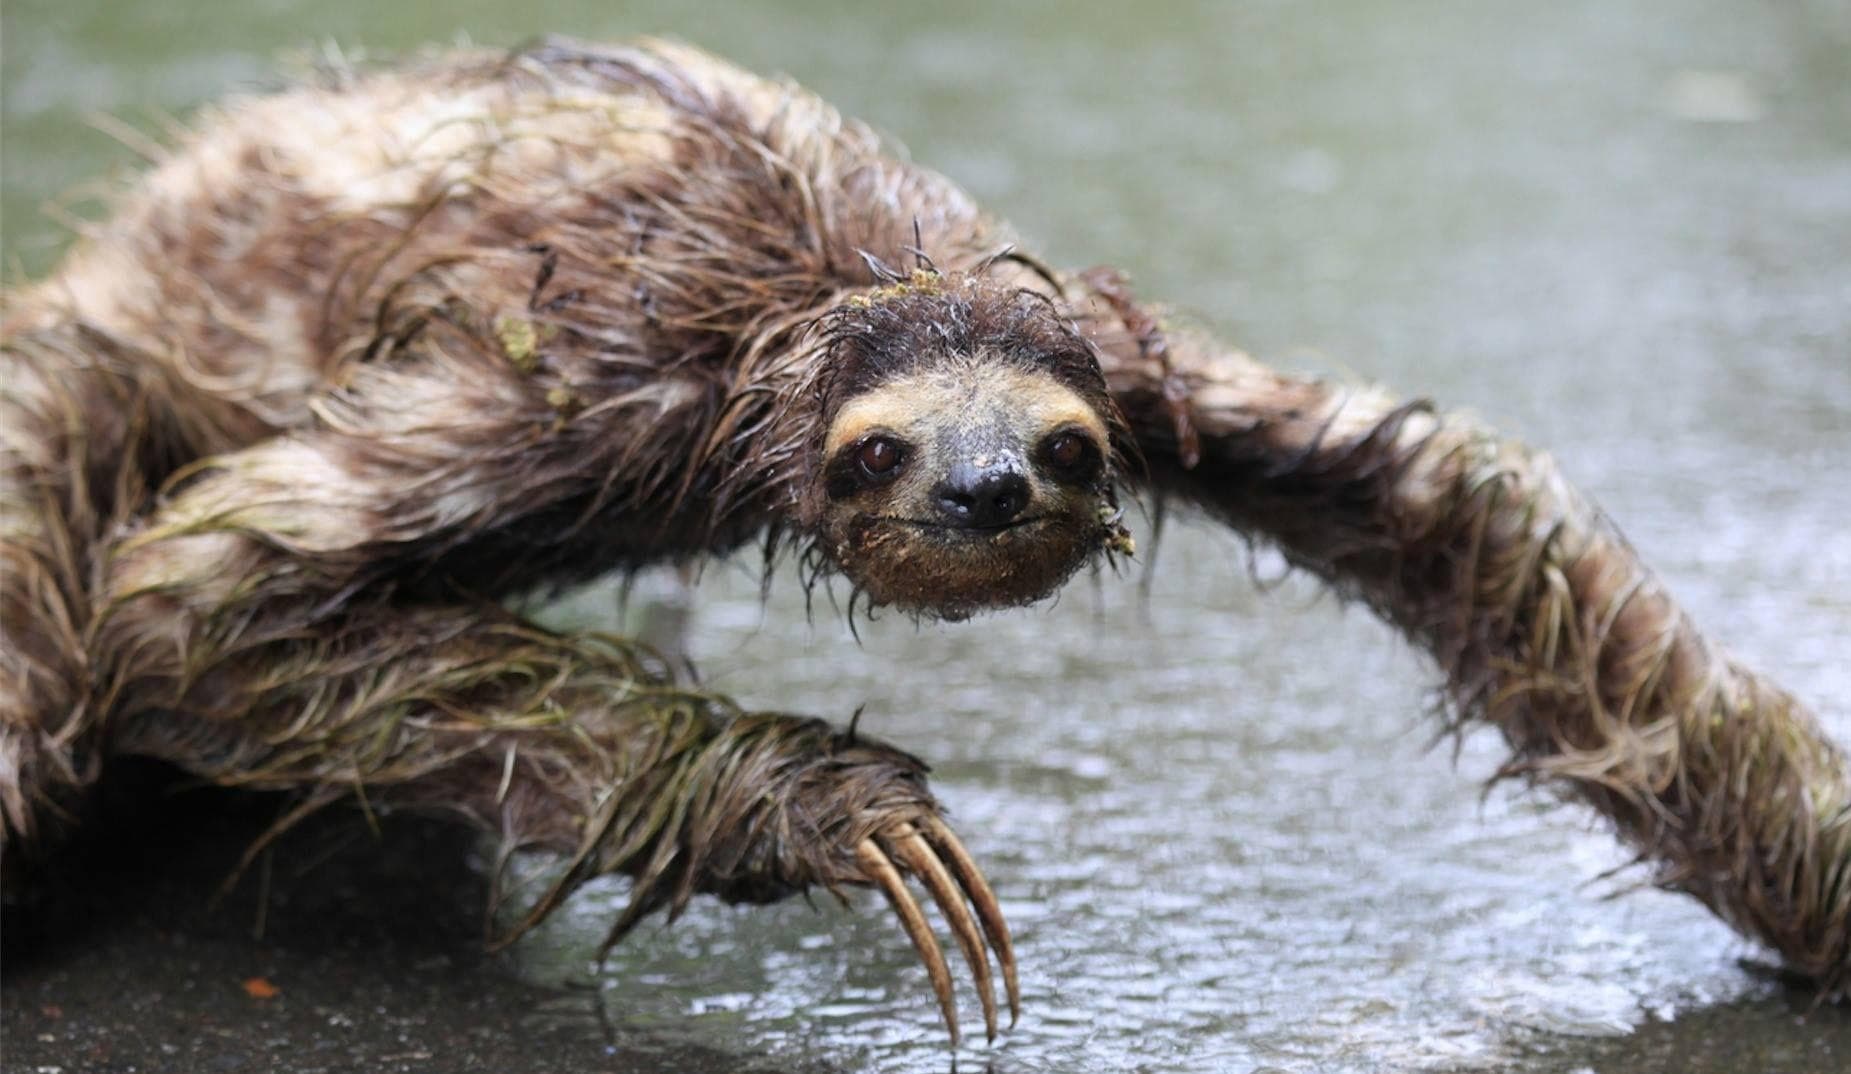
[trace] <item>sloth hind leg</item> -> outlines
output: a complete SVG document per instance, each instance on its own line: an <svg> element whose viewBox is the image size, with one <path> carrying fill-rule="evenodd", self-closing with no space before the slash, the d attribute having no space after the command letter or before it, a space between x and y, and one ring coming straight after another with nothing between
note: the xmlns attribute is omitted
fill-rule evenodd
<svg viewBox="0 0 1851 1074"><path fill-rule="evenodd" d="M651 649L611 635L553 633L493 607L432 607L355 616L339 631L311 638L279 639L203 676L197 685L236 717L180 719L176 714L134 721L118 744L123 751L162 757L216 783L303 790L308 804L361 794L368 804L432 808L460 814L513 847L537 847L565 855L569 867L515 933L538 921L584 879L613 871L635 878L630 906L611 928L610 943L655 908L677 914L697 892L736 902L769 902L813 888L880 887L928 967L946 1022L957 1032L947 963L902 875L910 874L927 888L977 980L987 1028L994 1034L997 1016L989 957L997 958L1012 1012L1018 1003L1014 956L996 896L945 821L917 758L812 718L742 711L728 699L680 684Z"/></svg>

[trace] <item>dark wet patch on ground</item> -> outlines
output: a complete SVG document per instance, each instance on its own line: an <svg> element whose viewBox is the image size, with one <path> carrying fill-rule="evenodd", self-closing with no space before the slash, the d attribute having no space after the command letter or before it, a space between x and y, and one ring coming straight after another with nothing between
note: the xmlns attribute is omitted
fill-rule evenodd
<svg viewBox="0 0 1851 1074"><path fill-rule="evenodd" d="M591 994L551 991L520 983L482 945L485 879L469 866L473 837L458 826L426 817L383 817L376 834L352 811L330 813L289 834L215 906L214 895L245 849L282 808L282 798L212 789L174 792L170 773L143 767L117 781L78 841L35 883L31 900L7 906L3 920L5 1070L39 1074L128 1071L181 1074L286 1070L297 1072L548 1072L739 1071L742 1059L681 1044L668 1045L602 1027Z"/></svg>
<svg viewBox="0 0 1851 1074"><path fill-rule="evenodd" d="M1588 1074L1593 1071L1632 1074L1742 1074L1765 1071L1837 1071L1851 1069L1851 1005L1818 1005L1816 992L1763 966L1754 971L1767 976L1769 987L1764 995L1678 1013L1675 1020L1650 1018L1625 1035L1569 1041L1545 1035L1516 1050L1522 1059L1520 1069L1546 1074ZM1508 1064L1472 1070L1507 1070ZM1773 1029L1785 1021L1787 1032Z"/></svg>

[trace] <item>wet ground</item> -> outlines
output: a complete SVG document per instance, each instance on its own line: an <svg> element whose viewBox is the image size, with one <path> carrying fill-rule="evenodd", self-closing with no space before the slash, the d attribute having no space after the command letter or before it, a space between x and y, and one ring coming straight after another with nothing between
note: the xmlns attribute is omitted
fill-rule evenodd
<svg viewBox="0 0 1851 1074"><path fill-rule="evenodd" d="M96 108L139 120L269 76L275 50L329 38L387 48L456 36L507 42L546 28L596 36L665 29L811 84L970 186L1064 264L1110 260L1269 358L1430 394L1556 450L1717 638L1815 703L1841 741L1851 741L1851 241L1851 4L1441 2L1178 4L1158 14L1070 5L460 4L434 9L278 0L260 5L9 4L5 12L4 252L39 271L62 241L35 208L126 154L81 123ZM1830 1071L1851 1067L1851 1021L1754 968L1762 955L1685 899L1598 878L1625 859L1590 816L1514 787L1482 792L1499 750L1486 736L1432 749L1427 666L1363 613L1343 609L1226 534L1173 527L1151 574L1077 582L1054 607L943 628L882 620L855 643L826 611L810 626L788 583L763 607L748 568L716 566L703 581L688 643L708 682L753 704L846 717L933 760L936 786L990 874L1018 933L1026 1007L1023 1024L994 1049L967 1048L958 1068L1003 1071ZM207 898L276 805L210 793L117 811L36 912L7 912L3 1015L6 1070L942 1071L949 1065L922 972L878 907L698 908L673 928L643 927L599 971L587 962L623 892L597 884L511 955L479 955L481 889L468 841L427 824L327 825L292 839L214 910ZM600 590L554 612L561 622L611 624L616 598Z"/></svg>

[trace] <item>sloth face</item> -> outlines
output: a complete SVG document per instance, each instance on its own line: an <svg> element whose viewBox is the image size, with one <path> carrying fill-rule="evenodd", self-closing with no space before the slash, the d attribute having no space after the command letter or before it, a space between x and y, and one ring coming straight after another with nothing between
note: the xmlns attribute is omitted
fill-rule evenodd
<svg viewBox="0 0 1851 1074"><path fill-rule="evenodd" d="M1090 350L1041 298L969 283L961 287L930 277L928 289L903 289L872 303L850 307L830 329L832 341L826 427L811 502L821 548L876 603L958 619L978 610L1032 602L1049 594L1111 542L1127 541L1118 525L1113 481L1118 445L1117 418Z"/></svg>

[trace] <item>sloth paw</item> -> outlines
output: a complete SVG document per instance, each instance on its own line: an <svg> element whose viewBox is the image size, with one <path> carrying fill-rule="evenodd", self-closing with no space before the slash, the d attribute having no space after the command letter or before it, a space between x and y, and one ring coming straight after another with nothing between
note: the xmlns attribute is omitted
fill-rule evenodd
<svg viewBox="0 0 1851 1074"><path fill-rule="evenodd" d="M867 882L880 889L900 919L903 929L924 962L954 1048L960 1036L950 971L941 947L901 875L903 870L917 878L937 905L972 972L981 1003L987 1039L993 1042L997 1031L997 1009L988 949L993 949L1001 968L1012 1028L1019 1015L1020 1001L1017 967L1008 929L994 892L959 838L937 816L926 814L914 820L892 823L857 843L854 854Z"/></svg>
<svg viewBox="0 0 1851 1074"><path fill-rule="evenodd" d="M937 906L976 982L988 1039L995 1040L998 1018L991 953L1000 967L1012 1026L1020 1010L1017 962L996 895L963 844L940 817L941 808L927 786L925 763L894 747L832 728L821 720L758 713L694 724L686 734L664 736L663 755L645 766L652 778L635 780L604 803L579 866L528 919L537 920L581 877L612 870L635 877L630 903L613 925L599 954L607 951L645 915L665 907L672 922L694 894L704 892L734 903L768 903L819 887L840 896L848 886L873 886L883 893L925 965L954 1047L960 1035L947 959L905 877L915 878Z"/></svg>

